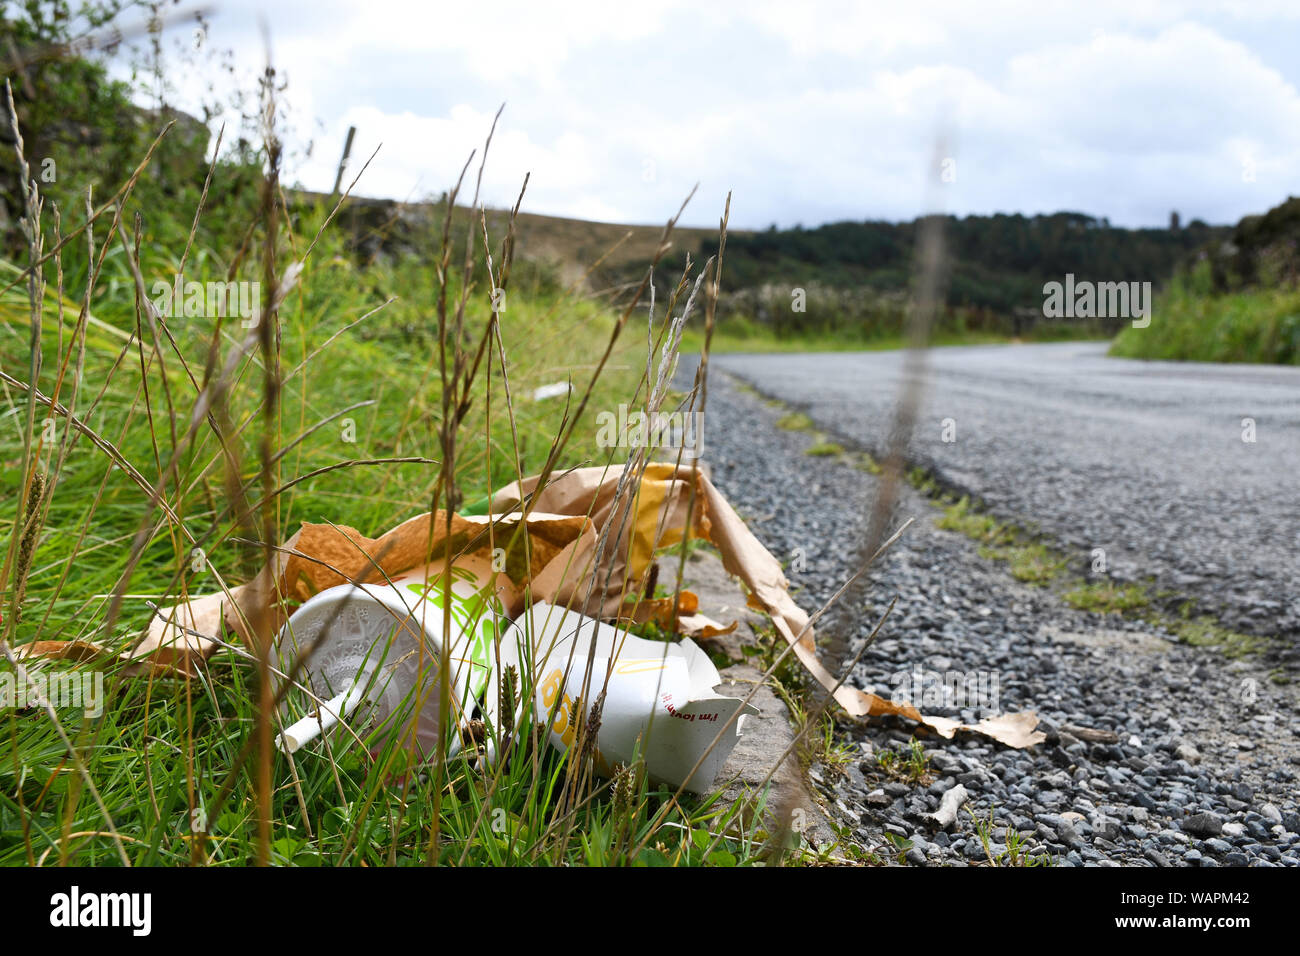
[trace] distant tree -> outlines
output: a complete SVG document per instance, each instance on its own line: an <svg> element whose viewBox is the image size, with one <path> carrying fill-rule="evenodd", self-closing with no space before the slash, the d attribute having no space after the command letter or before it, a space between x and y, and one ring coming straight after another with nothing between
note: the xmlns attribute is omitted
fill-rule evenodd
<svg viewBox="0 0 1300 956"><path fill-rule="evenodd" d="M34 177L48 184L57 184L61 172L65 177L90 158L108 177L122 177L127 169L130 131L128 86L109 79L105 66L82 55L89 37L112 22L134 0L97 0L75 6L62 0L44 2L5 3L0 14L0 59L15 102L19 130L13 128L7 103L0 104L0 139L7 154L0 163L0 225L6 226L22 212L24 191L19 175L14 151L16 132L21 133L28 165L44 175Z"/></svg>

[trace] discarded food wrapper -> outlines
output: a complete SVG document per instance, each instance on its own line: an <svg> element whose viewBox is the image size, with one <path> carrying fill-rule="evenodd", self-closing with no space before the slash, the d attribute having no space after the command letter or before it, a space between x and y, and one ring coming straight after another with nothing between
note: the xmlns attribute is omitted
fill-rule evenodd
<svg viewBox="0 0 1300 956"><path fill-rule="evenodd" d="M792 600L782 565L762 544L704 473L687 465L647 464L633 495L622 501L617 493L624 475L621 469L586 468L564 474L537 492L538 478L529 478L502 489L491 501L491 510L504 511L528 498L535 509L554 514L588 514L593 524L560 553L570 563L553 562L534 583L534 597L541 583L546 599L583 609L586 613L604 618L619 618L624 592L591 587L591 581L626 581L635 588L650 565L654 548L673 544L684 538L688 503L694 488L693 534L717 547L725 569L745 584L749 606L767 613L776 629L803 666L852 717L893 715L920 723L949 739L960 731L987 736L1013 748L1025 748L1046 739L1033 712L996 715L971 725L940 716L922 715L911 703L894 701L841 682L820 660L808 614ZM681 608L669 608L683 633L716 634L726 628L702 615L680 616ZM618 547L604 557L596 542L605 527L623 528ZM550 580L548 572L569 567L582 570L567 581Z"/></svg>
<svg viewBox="0 0 1300 956"><path fill-rule="evenodd" d="M723 680L706 654L689 637L676 643L647 640L625 630L545 602L535 603L521 616L501 644L501 668L514 665L520 673L532 675L534 716L548 726L550 744L564 752L581 739L583 724L596 727L595 758L597 769L608 776L617 765L629 765L639 756L651 781L700 793L708 792L740 737L745 716L759 712L741 699L714 694L714 688ZM497 696L489 687L488 700Z"/></svg>
<svg viewBox="0 0 1300 956"><path fill-rule="evenodd" d="M524 676L522 686L552 746L565 753L573 747L590 716L596 711L595 766L605 776L640 757L653 781L707 793L741 734L744 715L758 712L738 699L713 694L721 676L703 651L688 638L678 643L645 640L615 627L544 602L536 603L512 625L497 598L481 589L474 571L452 567L451 631L444 643L443 567L431 567L381 585L339 585L311 598L287 621L276 642L279 670L287 676L301 659L299 681L313 692L305 705L294 708L301 695L286 695L285 721L308 711L279 734L277 744L292 754L324 733L368 738L378 746L395 734L413 743L423 761L435 756L440 734L440 668L447 656L450 722L463 732L447 735L447 755L460 752L470 720L485 721L484 754L492 763L501 728L502 675L508 666ZM516 701L509 725L517 727L525 701Z"/></svg>
<svg viewBox="0 0 1300 956"><path fill-rule="evenodd" d="M726 626L693 612L694 596L682 591L681 601L628 599L644 593L657 549L674 545L689 535L714 544L726 569L746 586L750 606L765 612L800 662L851 716L895 715L924 724L947 738L962 730L984 735L1019 749L1044 740L1033 712L998 715L969 726L944 717L923 715L911 704L887 699L843 683L820 661L808 615L792 600L781 563L765 549L700 467L654 462L641 468L599 467L573 469L543 482L539 475L508 485L465 514L432 512L417 516L372 539L344 526L307 523L277 551L276 559L246 584L158 610L141 640L125 655L152 673L190 673L217 649L223 627L251 645L274 637L293 608L325 589L348 582L374 583L449 556L458 567L470 556L487 562L507 613L516 616L531 602L548 602L603 620L654 618L687 635L723 632ZM22 654L83 657L107 651L89 642L43 642L17 650ZM501 572L494 557L510 543Z"/></svg>
<svg viewBox="0 0 1300 956"><path fill-rule="evenodd" d="M589 522L585 516L532 513L525 519L518 513L471 517L436 511L415 516L373 539L343 525L303 522L298 532L277 549L276 559L245 584L157 610L140 642L126 656L156 671L173 670L187 674L221 646L217 638L224 628L255 648L266 633L273 639L293 609L320 592L344 583L380 583L452 556L456 565L477 572L481 584L489 583L509 614L516 614L524 607L524 586L555 560L565 546L581 535ZM526 537L514 535L522 520Z"/></svg>

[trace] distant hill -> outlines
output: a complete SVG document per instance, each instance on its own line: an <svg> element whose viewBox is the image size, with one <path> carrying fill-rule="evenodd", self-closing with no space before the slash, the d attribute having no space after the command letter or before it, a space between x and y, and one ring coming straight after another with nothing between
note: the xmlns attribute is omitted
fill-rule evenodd
<svg viewBox="0 0 1300 956"><path fill-rule="evenodd" d="M1074 211L1043 215L948 216L944 218L945 302L936 331L957 337L968 334L1019 335L1042 324L1043 284L1070 275L1095 281L1148 281L1159 288L1191 254L1227 237L1231 229L1194 221L1183 227L1173 218L1169 228L1126 229L1112 226L1108 221ZM870 339L900 335L912 293L918 222L846 221L816 227L767 230L728 237L722 281L723 315L740 316L778 335L844 335ZM1120 320L1099 319L1082 326L1076 322L1051 331L1051 335L1113 334ZM717 251L716 237L702 239L697 255L708 256ZM793 308L801 289L803 312Z"/></svg>
<svg viewBox="0 0 1300 956"><path fill-rule="evenodd" d="M585 281L588 291L601 291L607 284L641 276L653 258L664 225L625 225L520 212L517 221L516 257L553 266L564 285ZM365 256L417 253L424 248L431 229L442 227L445 203L405 203L384 199L350 197L340 215L340 224L349 229L358 252ZM674 230L671 253L689 252L694 256L707 241L717 239L715 230L680 227ZM509 210L489 209L487 213L489 233L495 245L505 236L510 216ZM464 234L469 210L459 205L454 213L453 228ZM299 190L295 195L302 201L324 203L331 198L323 194Z"/></svg>
<svg viewBox="0 0 1300 956"><path fill-rule="evenodd" d="M1072 211L1045 215L945 216L944 237L950 265L947 300L950 305L1007 312L1041 304L1043 282L1070 274L1100 281L1165 281L1179 262L1213 238L1226 236L1229 229L1195 221L1183 228L1127 229L1112 226L1105 220ZM867 222L838 222L810 229L774 229L729 240L722 288L733 291L777 280L797 285L820 284L835 287L864 285L881 292L908 289L912 276L917 223ZM712 253L711 240L705 240L702 252Z"/></svg>
<svg viewBox="0 0 1300 956"><path fill-rule="evenodd" d="M948 259L945 313L939 321L946 330L1019 334L1041 317L1043 283L1071 274L1096 281L1149 281L1160 287L1188 257L1226 240L1233 230L1196 221L1163 229L1124 229L1083 213L1063 212L1053 214L946 217L944 231ZM722 279L721 314L724 320L746 320L781 334L848 332L868 337L899 334L911 292L917 222L866 221L729 233ZM547 265L565 285L584 282L587 291L617 294L639 282L656 249L662 225L621 225L523 213L518 218L516 258ZM341 216L361 255L418 252L443 216L443 204L353 198ZM718 252L718 236L713 229L685 228L675 231L675 239L655 278L664 296L684 266L687 253L699 264ZM505 234L509 211L489 210L489 229L495 243ZM800 313L791 307L794 290L802 290L806 308ZM464 230L466 210L457 208L455 227ZM1092 332L1115 331L1103 319ZM301 194L303 198L326 199L318 194Z"/></svg>

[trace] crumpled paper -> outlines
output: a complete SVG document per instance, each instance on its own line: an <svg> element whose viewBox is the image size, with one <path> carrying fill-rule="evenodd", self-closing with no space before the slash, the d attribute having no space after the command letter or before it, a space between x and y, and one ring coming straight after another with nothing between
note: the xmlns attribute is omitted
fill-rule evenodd
<svg viewBox="0 0 1300 956"><path fill-rule="evenodd" d="M717 546L725 569L745 583L749 605L768 614L778 632L790 644L801 663L827 691L836 688L833 697L852 716L898 715L928 726L949 740L959 731L978 733L1018 749L1041 742L1046 736L1034 730L1039 720L1033 712L999 715L970 726L944 717L922 715L912 704L897 702L843 684L837 688L838 679L823 666L816 652L814 629L808 626L809 616L790 598L788 581L779 562L762 544L707 477L686 465L650 464L642 481L643 506L636 511L636 528L630 555L630 579L638 580L650 563L653 547L673 544L682 539L691 479L697 479L694 534ZM580 469L547 486L533 503L544 510L561 513L591 508L596 530L618 517L612 503L620 472L592 468ZM612 618L618 612L621 593L607 596L602 606L584 608L584 613ZM515 484L499 492L492 502L497 509L512 506L520 500L521 490ZM660 541L652 532L657 514L670 515L669 531ZM590 541L574 542L575 557L591 553ZM529 479L523 483L522 494L527 495L537 480ZM694 635L709 636L710 622ZM568 595L582 592L576 587Z"/></svg>

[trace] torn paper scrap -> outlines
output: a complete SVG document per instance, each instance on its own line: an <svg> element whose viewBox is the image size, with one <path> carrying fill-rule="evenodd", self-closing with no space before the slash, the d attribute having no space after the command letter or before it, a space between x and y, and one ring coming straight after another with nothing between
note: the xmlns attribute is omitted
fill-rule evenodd
<svg viewBox="0 0 1300 956"><path fill-rule="evenodd" d="M935 716L920 717L920 722L933 729L945 738L950 739L959 731L975 733L991 738L1013 748L1022 749L1044 741L1047 737L1043 732L1035 730L1039 722L1035 712L1024 711L985 718L972 726L947 718Z"/></svg>
<svg viewBox="0 0 1300 956"><path fill-rule="evenodd" d="M938 811L929 815L930 820L940 829L950 829L955 822L958 810L968 801L969 795L965 787L960 784L956 784L943 793Z"/></svg>
<svg viewBox="0 0 1300 956"><path fill-rule="evenodd" d="M564 381L545 385L535 388L533 394L534 402L568 395L572 389L570 382Z"/></svg>

